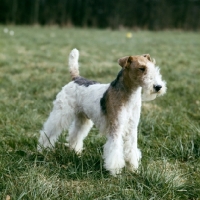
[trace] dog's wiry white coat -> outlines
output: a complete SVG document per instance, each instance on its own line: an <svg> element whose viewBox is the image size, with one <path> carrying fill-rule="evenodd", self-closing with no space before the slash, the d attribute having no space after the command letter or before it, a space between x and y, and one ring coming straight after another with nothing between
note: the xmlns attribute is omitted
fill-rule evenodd
<svg viewBox="0 0 200 200"><path fill-rule="evenodd" d="M96 83L88 86L77 84L74 80L64 86L57 96L55 101L52 103L54 104L53 109L44 125L42 130L40 132L39 147L52 147L63 130L68 130L68 136L67 140L70 148L74 150L78 153L81 153L83 146L83 141L89 132L94 123L101 133L106 134L107 138L107 142L104 146L104 151L103 155L105 168L110 171L114 175L119 173L126 163L130 170L137 170L141 157L141 153L137 146L137 130L140 117L141 105L141 100L146 101L155 99L157 96L162 95L166 92L166 85L165 81L162 81L162 76L160 75L159 68L154 66L153 62L147 62L147 72L142 80L142 84L132 91L129 99L120 108L116 107L119 111L117 116L113 116L114 128L111 125L106 115L102 110L100 102L101 99L109 88L111 84L104 84ZM69 68L72 79L79 77L79 69L78 65L79 53L77 49L71 51L69 58ZM161 85L162 87L159 91L155 91L154 85Z"/></svg>

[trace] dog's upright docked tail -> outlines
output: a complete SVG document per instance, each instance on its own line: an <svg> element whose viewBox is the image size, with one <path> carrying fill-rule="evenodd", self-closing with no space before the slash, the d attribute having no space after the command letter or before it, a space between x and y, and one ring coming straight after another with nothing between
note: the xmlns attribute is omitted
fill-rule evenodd
<svg viewBox="0 0 200 200"><path fill-rule="evenodd" d="M78 62L79 56L79 51L77 49L74 49L70 52L69 57L69 69L72 80L73 80L77 77L79 76L79 66Z"/></svg>

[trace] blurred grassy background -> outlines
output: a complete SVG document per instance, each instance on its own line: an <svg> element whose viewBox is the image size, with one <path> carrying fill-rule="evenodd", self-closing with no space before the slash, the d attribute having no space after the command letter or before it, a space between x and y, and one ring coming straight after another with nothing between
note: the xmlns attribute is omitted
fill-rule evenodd
<svg viewBox="0 0 200 200"><path fill-rule="evenodd" d="M106 30L50 27L10 26L0 26L0 138L0 193L1 199L5 199L7 195L14 199L158 199L198 199L200 195L200 99L200 69L199 65L200 39L199 33L176 31L165 31L161 32L139 31L132 32L132 37L126 38L127 30L116 31ZM168 90L166 95L151 102L143 104L139 133L139 145L143 154L142 162L138 173L134 174L124 170L122 176L115 178L111 177L102 167L102 147L106 138L96 137L98 130L94 127L85 142L85 150L81 158L78 157L64 146L66 131L61 137L55 149L41 153L37 152L36 148L39 132L52 107L52 102L62 86L70 81L67 65L68 55L72 48L80 49L80 70L82 76L104 83L113 81L121 67L116 63L120 57L148 53L155 58L158 66L160 66L163 79L167 81Z"/></svg>

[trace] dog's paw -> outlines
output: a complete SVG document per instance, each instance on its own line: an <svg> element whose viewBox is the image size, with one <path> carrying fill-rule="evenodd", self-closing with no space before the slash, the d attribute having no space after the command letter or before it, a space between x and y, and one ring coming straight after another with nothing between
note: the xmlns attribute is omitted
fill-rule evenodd
<svg viewBox="0 0 200 200"><path fill-rule="evenodd" d="M115 169L111 169L109 170L111 175L115 177L121 174L122 170L122 168L117 168Z"/></svg>

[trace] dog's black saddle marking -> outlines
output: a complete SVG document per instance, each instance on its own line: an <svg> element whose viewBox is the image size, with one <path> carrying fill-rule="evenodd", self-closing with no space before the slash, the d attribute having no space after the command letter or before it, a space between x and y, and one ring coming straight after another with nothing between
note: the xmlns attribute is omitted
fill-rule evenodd
<svg viewBox="0 0 200 200"><path fill-rule="evenodd" d="M83 77L79 76L80 77L76 77L73 79L75 83L81 86L83 86L87 87L91 85L98 84L98 82L91 80L89 80Z"/></svg>
<svg viewBox="0 0 200 200"><path fill-rule="evenodd" d="M108 89L109 91L112 87L112 89L117 91L121 89L123 86L121 85L120 78L122 77L123 71L121 70L118 74L116 79L115 80L111 82L109 87L105 92L103 95L103 96L100 100L100 104L102 112L105 114L107 114L107 108L106 104L108 100Z"/></svg>
<svg viewBox="0 0 200 200"><path fill-rule="evenodd" d="M100 104L102 112L104 113L102 114L107 114L107 106L106 108L107 94L108 90L106 90L104 94L103 95L103 96L100 100Z"/></svg>

